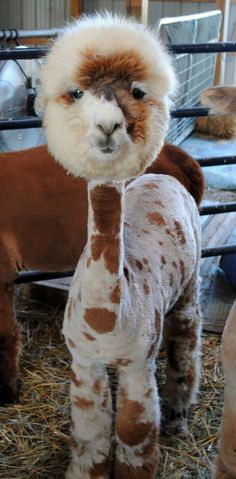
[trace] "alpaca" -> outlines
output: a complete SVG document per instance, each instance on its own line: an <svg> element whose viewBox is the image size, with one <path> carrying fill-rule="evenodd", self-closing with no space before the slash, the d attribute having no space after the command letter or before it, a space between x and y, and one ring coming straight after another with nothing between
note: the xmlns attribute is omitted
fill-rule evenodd
<svg viewBox="0 0 236 479"><path fill-rule="evenodd" d="M229 114L236 114L236 87L232 86L216 86L207 89L202 93L201 98L203 104L209 106L212 112L216 113Z"/></svg>
<svg viewBox="0 0 236 479"><path fill-rule="evenodd" d="M224 394L224 408L222 421L220 431L220 440L219 455L217 459L215 475L215 479L236 479L236 394L236 356L235 352L236 334L236 302L235 302L227 319L223 333L222 340L222 349L221 349L223 368L226 376L226 384Z"/></svg>
<svg viewBox="0 0 236 479"><path fill-rule="evenodd" d="M210 107L212 115L205 117L199 117L197 120L197 130L223 138L235 138L236 134L236 87L216 86L203 91L201 98L201 103Z"/></svg>
<svg viewBox="0 0 236 479"><path fill-rule="evenodd" d="M215 479L236 479L236 391L236 356L235 352L236 330L236 301L231 310L225 325L222 338L221 352L223 368L226 378L226 384L224 394L224 407L222 420L219 435L219 453L216 464ZM235 114L236 112L236 87L214 87L204 91L203 96L205 103L210 106L212 111Z"/></svg>
<svg viewBox="0 0 236 479"><path fill-rule="evenodd" d="M42 70L42 86L44 102L44 123L49 149L58 161L75 176L83 176L88 184L88 237L86 246L80 258L72 281L65 313L63 332L72 357L71 390L72 424L71 461L66 474L67 479L107 479L110 473L112 434L112 405L105 365L112 364L118 368L119 376L115 420L115 434L116 444L113 468L114 478L151 479L155 477L158 461L158 435L160 420L159 399L155 378L155 361L163 336L165 315L165 337L168 358L167 375L167 388L172 426L180 431L184 430L186 413L196 394L199 374L200 325L201 321L198 293L198 282L200 251L200 225L196 204L180 183L170 176L149 174L140 176L125 187L125 182L143 173L161 149L167 129L169 114L169 96L175 85L175 79L168 55L154 34L135 22L107 14L81 18L66 29L53 45Z"/></svg>
<svg viewBox="0 0 236 479"><path fill-rule="evenodd" d="M12 402L18 399L18 392L17 388L19 365L19 357L21 340L20 335L20 327L16 320L14 309L14 282L19 272L23 269L29 269L47 271L71 270L75 268L78 258L82 252L87 238L87 187L84 180L67 175L64 170L52 157L45 145L17 152L0 153L1 186L0 191L0 254L1 258L0 265L0 337L1 351L0 378L0 405ZM162 149L157 159L147 170L147 172L167 174L174 176L187 188L199 206L203 195L204 183L202 171L197 162L177 146L165 144Z"/></svg>

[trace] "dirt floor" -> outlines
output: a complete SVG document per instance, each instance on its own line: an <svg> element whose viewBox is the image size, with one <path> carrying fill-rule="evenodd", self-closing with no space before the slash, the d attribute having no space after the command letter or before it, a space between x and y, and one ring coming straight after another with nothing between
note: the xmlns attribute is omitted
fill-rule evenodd
<svg viewBox="0 0 236 479"><path fill-rule="evenodd" d="M68 442L69 438L70 407L68 390L69 386L69 369L70 359L61 334L63 311L45 304L22 298L19 293L17 304L17 313L23 327L23 348L21 362L21 383L19 404L0 409L0 479L62 479L68 462L69 454ZM161 452L161 461L158 479L179 479L210 478L214 459L216 454L218 430L222 410L224 379L221 372L219 353L220 335L208 334L204 333L203 337L202 354L202 376L200 393L197 404L191 408L188 421L189 429L187 438L181 439L162 434L160 438ZM158 380L161 391L163 389L165 360L163 352L158 361Z"/></svg>

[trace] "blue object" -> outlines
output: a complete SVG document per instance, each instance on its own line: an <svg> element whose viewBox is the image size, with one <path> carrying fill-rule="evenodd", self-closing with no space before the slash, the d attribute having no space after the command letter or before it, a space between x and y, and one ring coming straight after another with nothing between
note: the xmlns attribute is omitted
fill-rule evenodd
<svg viewBox="0 0 236 479"><path fill-rule="evenodd" d="M227 278L234 289L236 290L236 253L232 253L234 254L225 255L221 257L220 262L220 266L221 268L224 272Z"/></svg>

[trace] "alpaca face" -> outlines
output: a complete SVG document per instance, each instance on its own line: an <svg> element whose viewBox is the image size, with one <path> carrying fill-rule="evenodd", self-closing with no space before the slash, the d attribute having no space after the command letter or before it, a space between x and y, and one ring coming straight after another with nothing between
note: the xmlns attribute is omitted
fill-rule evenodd
<svg viewBox="0 0 236 479"><path fill-rule="evenodd" d="M45 106L44 122L49 149L58 161L75 175L95 180L119 180L128 179L141 174L154 159L162 147L167 130L168 120L168 96L173 87L175 79L168 57L163 48L153 34L134 23L107 15L77 22L56 41L46 61L42 78Z"/></svg>

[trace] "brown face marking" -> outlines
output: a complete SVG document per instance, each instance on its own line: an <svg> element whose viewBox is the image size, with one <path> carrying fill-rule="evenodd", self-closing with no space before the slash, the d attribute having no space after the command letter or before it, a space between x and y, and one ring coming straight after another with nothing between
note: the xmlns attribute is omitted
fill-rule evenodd
<svg viewBox="0 0 236 479"><path fill-rule="evenodd" d="M62 104L66 106L68 106L72 104L73 102L73 98L71 94L70 93L66 93L57 98L57 102Z"/></svg>
<svg viewBox="0 0 236 479"><path fill-rule="evenodd" d="M70 374L71 380L75 385L77 387L79 387L83 385L84 383L84 381L83 380L79 380L76 376L75 372L72 369L71 372L71 376Z"/></svg>
<svg viewBox="0 0 236 479"><path fill-rule="evenodd" d="M172 264L175 269L177 269L177 264L174 260L172 263Z"/></svg>
<svg viewBox="0 0 236 479"><path fill-rule="evenodd" d="M113 312L105 308L89 308L91 309L86 309L85 312L84 318L91 328L95 330L98 333L102 334L107 333L113 331L115 325L116 319L116 314Z"/></svg>
<svg viewBox="0 0 236 479"><path fill-rule="evenodd" d="M185 244L186 242L186 240L184 232L182 229L182 227L180 223L176 220L174 220L175 228L177 235L181 244Z"/></svg>
<svg viewBox="0 0 236 479"><path fill-rule="evenodd" d="M86 332L83 332L83 334L88 341L94 341L97 339L93 337L93 336Z"/></svg>
<svg viewBox="0 0 236 479"><path fill-rule="evenodd" d="M106 79L132 83L133 81L144 82L148 75L147 67L140 56L137 51L131 49L105 55L98 54L92 50L88 49L84 55L84 59L74 79L82 89L93 87L97 83L106 81Z"/></svg>
<svg viewBox="0 0 236 479"><path fill-rule="evenodd" d="M103 254L105 266L110 273L114 274L118 273L119 265L119 238L114 238L111 245L111 237L104 235L93 235L91 239L91 252L93 261L98 261Z"/></svg>
<svg viewBox="0 0 236 479"><path fill-rule="evenodd" d="M112 303L117 304L121 303L120 302L121 294L120 288L120 284L118 281L111 294L111 295L110 299Z"/></svg>
<svg viewBox="0 0 236 479"><path fill-rule="evenodd" d="M162 215L157 212L151 212L147 214L147 217L150 223L159 226L163 226L165 225L165 221Z"/></svg>
<svg viewBox="0 0 236 479"><path fill-rule="evenodd" d="M169 283L170 287L172 287L174 282L173 274L171 272L169 275Z"/></svg>
<svg viewBox="0 0 236 479"><path fill-rule="evenodd" d="M143 286L145 294L148 295L150 294L150 287L147 282L146 277L144 280Z"/></svg>
<svg viewBox="0 0 236 479"><path fill-rule="evenodd" d="M137 445L143 442L148 435L150 431L152 424L149 422L140 422L141 417L144 411L144 406L139 402L128 399L124 391L120 391L120 397L121 403L120 403L116 417L116 432L122 442L131 446Z"/></svg>
<svg viewBox="0 0 236 479"><path fill-rule="evenodd" d="M94 220L95 226L99 233L112 235L116 236L119 232L120 227L121 207L121 201L120 194L117 189L108 185L98 185L90 192L91 204L94 215Z"/></svg>
<svg viewBox="0 0 236 479"><path fill-rule="evenodd" d="M77 407L81 409L89 409L93 407L94 405L94 401L86 399L87 398L78 397L80 396L75 396L73 400L73 404Z"/></svg>
<svg viewBox="0 0 236 479"><path fill-rule="evenodd" d="M75 342L71 339L69 337L68 340L67 340L70 347L75 348L76 346Z"/></svg>

